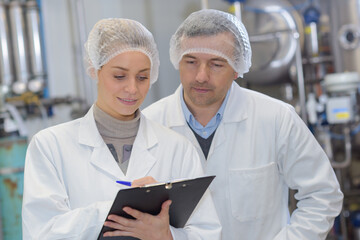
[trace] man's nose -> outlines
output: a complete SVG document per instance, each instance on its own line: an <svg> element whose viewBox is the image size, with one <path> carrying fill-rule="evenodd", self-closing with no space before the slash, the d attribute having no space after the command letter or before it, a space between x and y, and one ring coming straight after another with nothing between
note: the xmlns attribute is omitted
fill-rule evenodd
<svg viewBox="0 0 360 240"><path fill-rule="evenodd" d="M205 65L207 64L201 64L198 69L196 76L196 81L201 82L199 83L205 82L209 80L209 70L207 66Z"/></svg>

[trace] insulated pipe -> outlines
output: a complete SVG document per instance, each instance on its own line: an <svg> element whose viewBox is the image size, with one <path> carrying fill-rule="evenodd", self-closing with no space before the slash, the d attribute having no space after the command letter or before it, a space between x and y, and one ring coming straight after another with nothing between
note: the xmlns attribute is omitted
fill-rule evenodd
<svg viewBox="0 0 360 240"><path fill-rule="evenodd" d="M34 92L38 92L42 90L44 83L45 73L44 68L42 46L40 34L40 27L39 10L36 1L27 1L26 4L26 18L27 34L29 42L30 71L32 75L28 86L30 91Z"/></svg>
<svg viewBox="0 0 360 240"><path fill-rule="evenodd" d="M9 90L11 86L12 82L14 78L12 71L12 58L10 46L10 40L8 24L6 11L5 6L4 4L0 2L0 20L1 18L0 25L0 88L1 94L6 94Z"/></svg>
<svg viewBox="0 0 360 240"><path fill-rule="evenodd" d="M236 17L240 20L242 19L241 12L241 5L240 1L235 1L234 4L234 12Z"/></svg>
<svg viewBox="0 0 360 240"><path fill-rule="evenodd" d="M298 92L300 104L300 115L304 122L307 123L306 103L305 88L304 77L303 73L302 60L301 51L300 34L296 31L294 31L293 36L297 41L297 45L296 49L295 60L297 72Z"/></svg>
<svg viewBox="0 0 360 240"><path fill-rule="evenodd" d="M202 3L201 6L202 4L202 9L208 9L209 8L208 5L208 0L202 0L201 3Z"/></svg>
<svg viewBox="0 0 360 240"><path fill-rule="evenodd" d="M317 24L315 22L311 22L306 28L305 33L305 38L306 52L309 58L310 57L314 57L319 55L318 36Z"/></svg>
<svg viewBox="0 0 360 240"><path fill-rule="evenodd" d="M27 89L27 85L29 78L28 62L25 29L24 17L23 13L23 9L21 5L18 1L11 1L9 5L9 13L11 29L12 43L15 69L15 73L16 79L13 85L12 89L14 93L19 94L24 93Z"/></svg>

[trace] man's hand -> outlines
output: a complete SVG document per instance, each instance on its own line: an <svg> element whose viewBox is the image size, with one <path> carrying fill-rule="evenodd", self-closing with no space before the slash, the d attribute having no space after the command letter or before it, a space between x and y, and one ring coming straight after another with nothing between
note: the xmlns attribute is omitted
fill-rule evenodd
<svg viewBox="0 0 360 240"><path fill-rule="evenodd" d="M118 236L129 236L138 238L142 240L173 240L172 235L170 230L169 219L169 209L171 204L171 200L166 200L162 205L161 211L158 215L154 216L150 214L144 213L129 207L124 207L123 210L128 214L136 219L129 219L125 218L115 215L109 215L108 219L112 221L106 221L103 225L117 230L105 232L103 237Z"/></svg>

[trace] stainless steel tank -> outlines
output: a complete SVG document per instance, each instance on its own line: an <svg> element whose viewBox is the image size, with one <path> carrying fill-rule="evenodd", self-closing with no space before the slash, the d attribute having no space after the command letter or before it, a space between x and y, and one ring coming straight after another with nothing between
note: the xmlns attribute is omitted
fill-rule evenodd
<svg viewBox="0 0 360 240"><path fill-rule="evenodd" d="M294 33L303 29L301 19L296 11L292 11L291 4L285 0L274 0L270 1L258 0L246 1L242 19L248 31L253 53L252 60L252 66L249 73L245 74L243 78L251 84L260 84L265 85L289 81L289 70L295 56L298 40L294 37Z"/></svg>
<svg viewBox="0 0 360 240"><path fill-rule="evenodd" d="M360 4L360 0L330 0L330 9L331 13L330 24L331 22L332 47L334 56L335 70L337 72L356 71L360 73Z"/></svg>
<svg viewBox="0 0 360 240"><path fill-rule="evenodd" d="M331 28L331 42L334 58L335 72L356 72L360 73L360 0L344 0L340 1L336 0L330 0L330 6L331 16L330 20ZM355 149L360 146L360 133L354 136L353 144Z"/></svg>

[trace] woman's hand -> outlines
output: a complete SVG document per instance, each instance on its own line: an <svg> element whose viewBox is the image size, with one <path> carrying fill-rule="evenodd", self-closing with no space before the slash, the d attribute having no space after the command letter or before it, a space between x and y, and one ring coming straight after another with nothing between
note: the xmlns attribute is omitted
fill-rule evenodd
<svg viewBox="0 0 360 240"><path fill-rule="evenodd" d="M150 184L158 183L157 182L154 178L150 176L145 176L147 177L142 177L144 178L137 179L133 181L132 182L131 186L134 187L140 187Z"/></svg>
<svg viewBox="0 0 360 240"><path fill-rule="evenodd" d="M129 207L124 207L123 210L128 214L136 219L129 219L125 218L115 215L109 215L108 219L112 221L106 221L103 225L117 230L105 232L103 237L118 236L129 236L138 238L142 240L173 240L172 235L170 230L169 219L169 209L171 204L171 200L166 200L162 205L161 212L156 216L138 211Z"/></svg>

